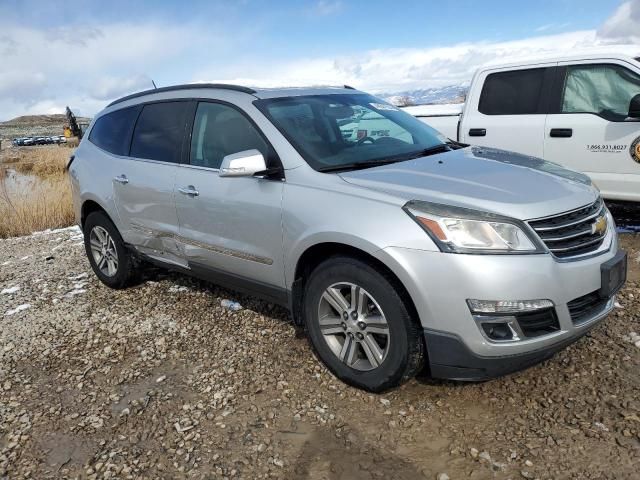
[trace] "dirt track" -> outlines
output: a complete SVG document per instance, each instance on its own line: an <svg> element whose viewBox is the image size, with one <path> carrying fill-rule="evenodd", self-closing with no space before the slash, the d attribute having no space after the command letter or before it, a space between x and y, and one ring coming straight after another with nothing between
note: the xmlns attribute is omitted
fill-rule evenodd
<svg viewBox="0 0 640 480"><path fill-rule="evenodd" d="M101 285L90 272L77 231L69 231L0 241L0 292L0 332L0 478L307 478L311 479L426 478L509 478L638 478L640 474L640 351L629 338L631 331L640 332L640 236L624 235L623 243L630 253L630 280L619 298L619 308L588 336L545 363L517 374L481 384L460 384L419 379L385 395L375 396L351 389L332 377L314 358L305 339L296 333L283 309L179 276L155 274L138 287L116 293ZM245 308L236 314L219 306L222 298L238 299Z"/></svg>

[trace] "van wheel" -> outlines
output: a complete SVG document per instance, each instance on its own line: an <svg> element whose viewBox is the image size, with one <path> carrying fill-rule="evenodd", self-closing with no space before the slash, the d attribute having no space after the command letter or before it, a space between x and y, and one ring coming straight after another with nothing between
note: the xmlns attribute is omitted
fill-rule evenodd
<svg viewBox="0 0 640 480"><path fill-rule="evenodd" d="M396 281L383 271L355 258L337 255L321 264L310 274L304 296L304 316L310 340L318 356L335 375L347 384L373 392L380 392L399 385L411 378L422 368L424 360L424 348L420 329L396 286Z"/></svg>
<svg viewBox="0 0 640 480"><path fill-rule="evenodd" d="M93 212L87 218L84 225L84 241L86 253L92 268L97 277L110 288L121 289L130 285L136 277L136 261L126 247L117 229L110 219L102 212Z"/></svg>

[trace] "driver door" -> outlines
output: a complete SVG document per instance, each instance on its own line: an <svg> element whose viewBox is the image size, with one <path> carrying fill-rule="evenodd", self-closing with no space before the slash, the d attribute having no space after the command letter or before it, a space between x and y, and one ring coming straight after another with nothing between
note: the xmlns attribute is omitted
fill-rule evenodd
<svg viewBox="0 0 640 480"><path fill-rule="evenodd" d="M595 62L578 64L567 62L559 64L564 78L559 113L548 114L545 129L544 158L588 174L601 190L606 198L635 201L640 201L640 157L635 148L640 138L640 122L627 118L631 99L640 92L640 72L633 72L628 64Z"/></svg>
<svg viewBox="0 0 640 480"><path fill-rule="evenodd" d="M281 209L283 182L279 179L251 177L220 177L219 170L224 156L252 149L260 151L268 163L277 161L272 147L247 115L229 104L203 100L198 104L193 125L188 163L180 165L176 176L175 199L179 228L178 238L190 268L209 277L217 276L229 284L234 284L234 280L242 282L250 281L263 287L264 296L276 296L285 290L284 278Z"/></svg>

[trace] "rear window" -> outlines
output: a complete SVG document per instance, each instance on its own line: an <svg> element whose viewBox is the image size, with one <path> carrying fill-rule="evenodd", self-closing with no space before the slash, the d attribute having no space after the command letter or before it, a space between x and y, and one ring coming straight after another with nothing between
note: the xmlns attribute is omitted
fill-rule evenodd
<svg viewBox="0 0 640 480"><path fill-rule="evenodd" d="M545 71L545 68L538 68L495 73L487 76L482 90L478 109L482 113L488 115L513 115L542 113L539 108Z"/></svg>
<svg viewBox="0 0 640 480"><path fill-rule="evenodd" d="M189 106L189 102L165 102L145 105L136 124L131 145L130 156L138 158L168 162L179 163L183 136Z"/></svg>
<svg viewBox="0 0 640 480"><path fill-rule="evenodd" d="M117 155L128 155L128 152L131 139L132 130L141 107L137 106L123 109L109 113L97 119L89 135L89 141L107 152Z"/></svg>

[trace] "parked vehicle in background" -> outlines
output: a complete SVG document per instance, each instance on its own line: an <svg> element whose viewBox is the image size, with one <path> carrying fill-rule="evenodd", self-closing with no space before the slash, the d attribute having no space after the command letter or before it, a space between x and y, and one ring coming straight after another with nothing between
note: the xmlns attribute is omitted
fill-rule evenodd
<svg viewBox="0 0 640 480"><path fill-rule="evenodd" d="M467 380L485 379L537 363L585 334L613 309L616 293L626 278L626 254L619 249L613 219L587 176L535 158L490 148L450 145L434 129L381 100L350 88L275 89L255 90L244 87L200 84L156 89L125 97L109 105L92 123L69 164L75 214L84 233L86 253L95 275L106 285L119 289L131 284L144 261L255 294L289 308L296 323L304 326L318 355L335 375L351 385L378 392L410 379L428 361L433 377Z"/></svg>
<svg viewBox="0 0 640 480"><path fill-rule="evenodd" d="M449 138L465 143L495 147L545 159L588 174L599 188L606 199L640 202L640 61L621 55L582 55L535 62L524 62L478 69L474 76L464 105L413 106L404 109L440 131Z"/></svg>

